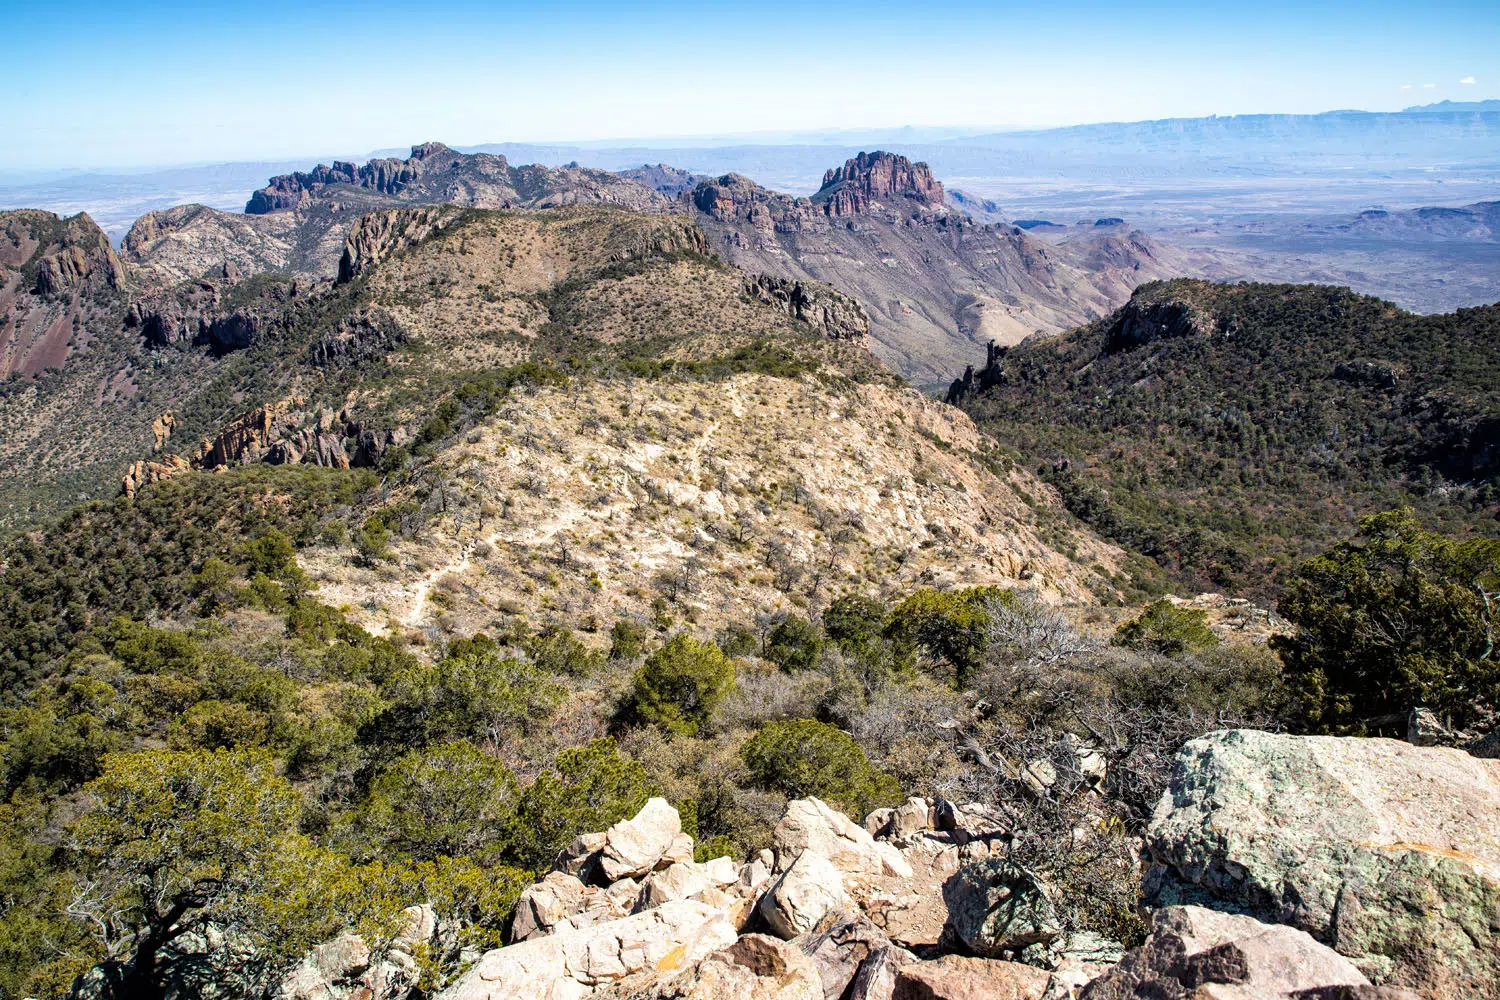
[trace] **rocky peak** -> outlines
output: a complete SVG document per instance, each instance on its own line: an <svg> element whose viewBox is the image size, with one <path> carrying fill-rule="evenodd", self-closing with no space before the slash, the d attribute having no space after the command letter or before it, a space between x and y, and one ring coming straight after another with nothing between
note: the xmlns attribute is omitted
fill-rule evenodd
<svg viewBox="0 0 1500 1000"><path fill-rule="evenodd" d="M928 209L941 209L945 203L943 185L935 180L928 165L922 162L914 163L903 156L882 151L863 153L846 161L844 165L827 171L820 189L813 197L813 201L822 204L830 216L844 216L867 210L872 203L899 197L907 198Z"/></svg>
<svg viewBox="0 0 1500 1000"><path fill-rule="evenodd" d="M1105 333L1103 349L1106 354L1114 354L1161 340L1210 335L1221 332L1220 323L1185 295L1174 294L1173 283L1150 283L1139 288L1128 302L1109 320Z"/></svg>
<svg viewBox="0 0 1500 1000"><path fill-rule="evenodd" d="M348 235L339 265L338 282L344 284L367 272L381 260L420 241L458 218L461 212L448 206L432 206L420 208L395 209L367 214L358 221Z"/></svg>
<svg viewBox="0 0 1500 1000"><path fill-rule="evenodd" d="M119 289L125 281L124 268L110 244L108 238L85 212L60 222L57 247L44 255L38 261L35 291L39 295L56 298L76 288L101 284L111 289Z"/></svg>

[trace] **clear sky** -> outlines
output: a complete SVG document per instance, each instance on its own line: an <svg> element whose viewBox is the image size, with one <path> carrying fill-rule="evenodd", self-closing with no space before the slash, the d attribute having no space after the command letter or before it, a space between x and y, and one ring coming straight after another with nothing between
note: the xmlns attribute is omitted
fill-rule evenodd
<svg viewBox="0 0 1500 1000"><path fill-rule="evenodd" d="M1500 96L1500 2L1183 3L1147 6L1122 3L919 4L840 0L811 4L536 2L516 5L449 0L331 4L266 0L256 3L6 0L0 51L6 85L0 99L0 168L119 166L357 153L435 138L458 146L495 141L552 141L793 129L914 125L1049 125L1216 114L1396 108L1445 99L1470 100Z"/></svg>

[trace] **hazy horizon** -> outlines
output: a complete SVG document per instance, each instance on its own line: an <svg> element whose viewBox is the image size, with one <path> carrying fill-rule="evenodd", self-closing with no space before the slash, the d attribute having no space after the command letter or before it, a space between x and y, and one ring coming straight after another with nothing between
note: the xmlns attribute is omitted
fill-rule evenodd
<svg viewBox="0 0 1500 1000"><path fill-rule="evenodd" d="M1178 2L1145 9L1079 2L1050 10L950 4L941 17L894 5L824 5L816 22L785 2L701 8L671 1L614 5L575 0L541 10L446 0L419 10L373 3L352 17L347 8L312 3L144 4L73 0L16 10L0 50L12 72L12 98L0 112L0 168L16 170L281 160L391 147L399 135L439 138L457 147L499 142L552 144L827 130L856 122L866 131L931 121L974 122L940 129L1034 128L1214 115L1315 113L1332 109L1398 110L1412 104L1484 98L1500 77L1500 6L1464 2L1422 6L1333 4L1315 10L1279 3L1226 12Z"/></svg>

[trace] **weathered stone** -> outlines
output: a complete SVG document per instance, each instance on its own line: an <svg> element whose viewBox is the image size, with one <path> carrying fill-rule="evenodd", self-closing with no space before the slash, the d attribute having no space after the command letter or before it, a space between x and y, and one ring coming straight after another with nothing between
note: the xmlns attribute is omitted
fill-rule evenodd
<svg viewBox="0 0 1500 1000"><path fill-rule="evenodd" d="M862 821L860 825L873 837L879 838L886 834L895 812L893 808L886 807L875 810L868 814Z"/></svg>
<svg viewBox="0 0 1500 1000"><path fill-rule="evenodd" d="M709 956L693 968L682 973L658 975L646 987L630 989L629 1000L823 1000L822 990L811 962L796 948L775 938L759 934L747 934L729 947Z"/></svg>
<svg viewBox="0 0 1500 1000"><path fill-rule="evenodd" d="M1170 787L1158 805L1146 841L1155 865L1147 878L1148 899L1157 905L1217 899L1262 919L1302 928L1350 958L1369 976L1441 999L1500 993L1500 788L1500 762L1481 760L1456 749L1420 748L1396 740L1284 736L1252 731L1226 731L1189 742L1179 753Z"/></svg>
<svg viewBox="0 0 1500 1000"><path fill-rule="evenodd" d="M592 992L594 988L642 972L664 973L682 970L736 941L736 933L723 914L701 903L679 899L643 913L581 929L563 930L485 953L476 964L438 995L443 1000L575 1000Z"/></svg>
<svg viewBox="0 0 1500 1000"><path fill-rule="evenodd" d="M932 809L926 799L918 797L910 797L900 806L895 809L892 814L889 833L890 837L902 837L934 828Z"/></svg>
<svg viewBox="0 0 1500 1000"><path fill-rule="evenodd" d="M865 961L874 953L891 947L891 941L864 916L856 911L840 910L827 913L813 929L793 939L791 943L797 946L813 961L821 981L823 996L828 1000L837 1000L843 995Z"/></svg>
<svg viewBox="0 0 1500 1000"><path fill-rule="evenodd" d="M645 875L654 869L682 832L678 813L665 799L657 797L649 800L634 818L617 823L606 832L604 848L600 851L599 865L603 875L610 883L622 878Z"/></svg>
<svg viewBox="0 0 1500 1000"><path fill-rule="evenodd" d="M861 965L843 1000L892 1000L898 974L901 969L917 960L909 951L895 946L874 951Z"/></svg>
<svg viewBox="0 0 1500 1000"><path fill-rule="evenodd" d="M908 963L897 972L892 1000L1039 1000L1047 988L1049 974L1043 970L1013 962L948 955L933 961Z"/></svg>
<svg viewBox="0 0 1500 1000"><path fill-rule="evenodd" d="M582 911L585 886L578 878L565 872L554 871L538 882L523 890L518 900L510 932L510 941L514 943L550 933L564 919Z"/></svg>
<svg viewBox="0 0 1500 1000"><path fill-rule="evenodd" d="M810 798L790 801L773 833L777 870L785 870L803 850L815 850L843 872L911 877L911 869L898 850L888 844L876 842L868 832L819 799Z"/></svg>
<svg viewBox="0 0 1500 1000"><path fill-rule="evenodd" d="M992 958L1015 954L1030 946L1051 944L1061 935L1062 929L1046 888L1035 875L1008 861L990 859L967 863L942 888L948 906L950 931L974 954Z"/></svg>
<svg viewBox="0 0 1500 1000"><path fill-rule="evenodd" d="M1264 924L1250 917L1191 906L1162 908L1154 914L1152 935L1145 945L1128 953L1118 965L1084 987L1080 1000L1157 1000L1200 995L1202 989L1221 985L1234 988L1233 992L1202 994L1258 1000L1287 997L1296 992L1336 986L1353 987L1368 986L1368 980L1352 963L1301 930L1281 925Z"/></svg>
<svg viewBox="0 0 1500 1000"><path fill-rule="evenodd" d="M828 859L814 849L802 850L794 862L760 898L759 912L773 932L785 939L791 939L812 929L830 911L848 908L850 901L842 886L842 874Z"/></svg>
<svg viewBox="0 0 1500 1000"><path fill-rule="evenodd" d="M658 867L680 862L692 862L694 858L694 841L690 836L684 833L679 833L673 840L658 862Z"/></svg>
<svg viewBox="0 0 1500 1000"><path fill-rule="evenodd" d="M635 907L636 912L647 910L672 900L691 898L712 887L714 883L706 875L701 867L691 862L677 862L662 870L652 873L643 880Z"/></svg>

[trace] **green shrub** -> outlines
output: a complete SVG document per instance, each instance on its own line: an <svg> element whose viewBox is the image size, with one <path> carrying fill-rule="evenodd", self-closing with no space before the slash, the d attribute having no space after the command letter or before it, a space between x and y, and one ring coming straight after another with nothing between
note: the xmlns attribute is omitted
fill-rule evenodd
<svg viewBox="0 0 1500 1000"><path fill-rule="evenodd" d="M672 731L690 735L696 733L733 690L735 673L733 664L715 644L697 641L686 635L678 635L650 655L635 676L632 693L631 714L643 723L660 725Z"/></svg>
<svg viewBox="0 0 1500 1000"><path fill-rule="evenodd" d="M952 667L956 683L961 687L966 684L972 671L980 664L988 643L989 602L1014 600L1014 592L992 587L978 587L946 592L925 588L919 589L902 601L893 611L885 628L886 635L902 650L921 649Z"/></svg>
<svg viewBox="0 0 1500 1000"><path fill-rule="evenodd" d="M622 756L613 740L607 738L559 753L555 769L543 773L522 793L510 855L520 866L533 871L544 871L578 833L604 830L615 823L636 814L657 789L641 765Z"/></svg>
<svg viewBox="0 0 1500 1000"><path fill-rule="evenodd" d="M388 846L421 861L443 856L469 856L479 860L498 858L507 848L520 794L515 776L504 765L469 742L459 741L439 745L402 755L373 780L359 820L374 851Z"/></svg>
<svg viewBox="0 0 1500 1000"><path fill-rule="evenodd" d="M875 769L860 746L848 735L835 727L810 719L769 723L743 746L741 756L749 771L751 780L760 788L779 792L793 798L814 796L838 805L852 816L861 817L873 808L896 801L901 791L894 778Z"/></svg>
<svg viewBox="0 0 1500 1000"><path fill-rule="evenodd" d="M618 662L629 662L640 656L646 633L641 626L627 619L619 619L611 628L611 645L608 656L610 660Z"/></svg>
<svg viewBox="0 0 1500 1000"><path fill-rule="evenodd" d="M1169 600L1161 599L1147 606L1140 615L1120 626L1111 641L1114 645L1169 656L1179 655L1184 652L1210 649L1219 646L1219 639L1206 625L1206 611L1174 606Z"/></svg>
<svg viewBox="0 0 1500 1000"><path fill-rule="evenodd" d="M835 599L823 613L823 626L828 637L846 651L853 651L880 637L886 618L886 608L882 602L861 594L850 594Z"/></svg>
<svg viewBox="0 0 1500 1000"><path fill-rule="evenodd" d="M1500 657L1496 653L1497 625L1495 614L1500 588L1500 540L1459 542L1422 530L1410 509L1362 518L1358 536L1303 564L1289 583L1277 607L1297 629L1294 635L1273 637L1272 644L1283 659L1303 726L1319 732L1402 732L1408 711L1423 704L1457 727L1492 723L1500 709Z"/></svg>
<svg viewBox="0 0 1500 1000"><path fill-rule="evenodd" d="M809 670L816 666L823 639L817 629L808 620L794 614L789 614L780 620L772 629L767 637L766 657L775 662L784 670L791 672Z"/></svg>

